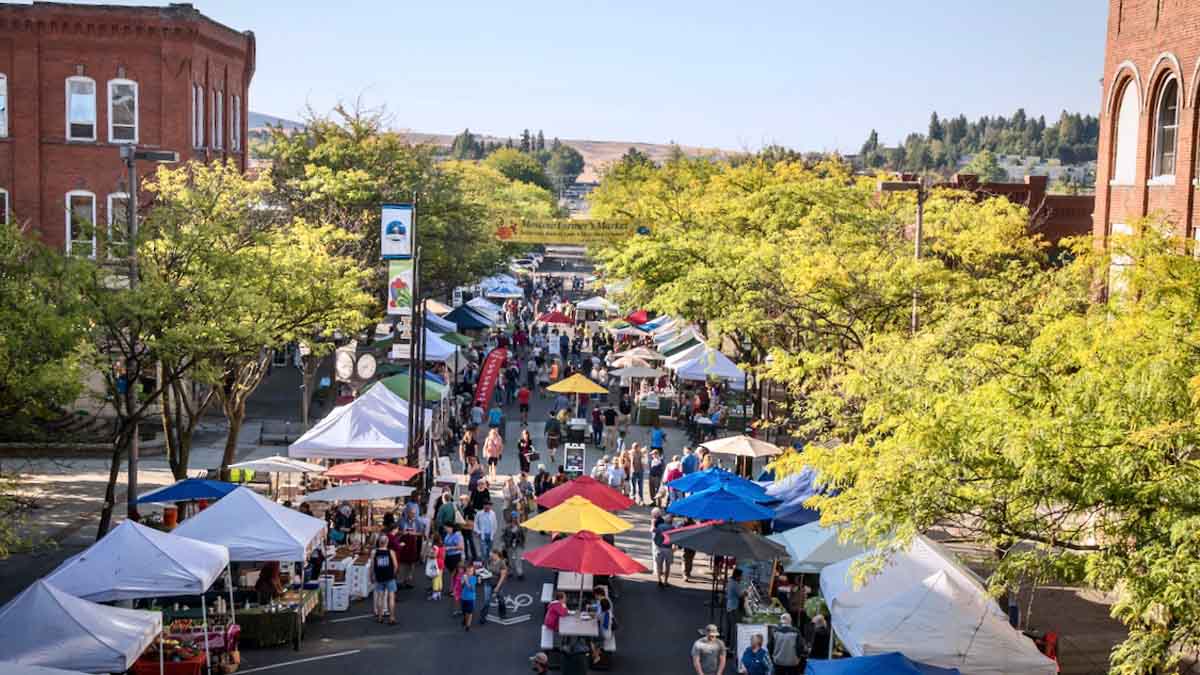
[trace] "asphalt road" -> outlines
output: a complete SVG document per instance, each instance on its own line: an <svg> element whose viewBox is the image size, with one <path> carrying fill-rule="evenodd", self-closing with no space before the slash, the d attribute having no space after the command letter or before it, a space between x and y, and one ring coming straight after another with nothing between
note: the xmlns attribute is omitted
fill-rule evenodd
<svg viewBox="0 0 1200 675"><path fill-rule="evenodd" d="M510 625L490 624L464 632L457 618L452 616L452 602L427 600L424 580L413 590L399 592L397 608L398 626L385 626L372 621L369 600L355 601L348 612L334 613L309 621L301 650L243 648L241 673L276 671L302 675L400 673L407 675L453 675L481 673L505 675L529 672L528 657L537 652L543 611L540 599L542 583L553 582L553 572L526 565L525 581L512 580L507 592L521 604L508 618L528 615L528 620ZM614 672L645 674L692 673L688 653L700 627L709 622L707 578L684 585L680 557L676 556L674 587L660 590L649 573L623 579L614 605L619 624ZM636 507L621 514L636 524L632 530L616 537L618 546L650 568L649 507ZM589 273L590 269L580 259L571 259L566 270L560 273L555 259L549 259L543 269L566 275ZM545 420L551 401L534 398L530 420ZM504 474L517 471L515 452L506 452L499 473ZM709 570L706 556L697 556L695 573L705 578ZM679 449L683 436L669 429L668 449ZM513 444L520 430L519 422L510 422L505 438ZM545 542L543 538L531 532L527 551ZM535 442L540 448L541 423L530 425ZM519 420L515 404L505 409L509 420ZM632 441L649 434L645 428L634 427Z"/></svg>

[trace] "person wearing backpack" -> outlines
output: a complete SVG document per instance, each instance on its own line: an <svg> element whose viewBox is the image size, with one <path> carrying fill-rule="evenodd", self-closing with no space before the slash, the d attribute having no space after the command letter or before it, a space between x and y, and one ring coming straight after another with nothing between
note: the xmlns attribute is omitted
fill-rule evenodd
<svg viewBox="0 0 1200 675"><path fill-rule="evenodd" d="M773 630L773 647L771 655L772 661L775 667L775 675L799 675L804 672L808 653L808 645L803 636L797 628L793 626L791 616L786 614L781 617L781 624Z"/></svg>

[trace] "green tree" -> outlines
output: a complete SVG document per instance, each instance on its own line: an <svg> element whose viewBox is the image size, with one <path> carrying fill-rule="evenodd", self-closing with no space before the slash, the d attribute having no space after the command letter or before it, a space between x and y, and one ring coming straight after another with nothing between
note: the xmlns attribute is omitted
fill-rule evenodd
<svg viewBox="0 0 1200 675"><path fill-rule="evenodd" d="M931 115L928 131L928 138L931 140L944 140L944 128L935 110Z"/></svg>
<svg viewBox="0 0 1200 675"><path fill-rule="evenodd" d="M546 171L554 183L564 186L574 183L585 167L584 157L577 149L561 144L552 144L546 167Z"/></svg>
<svg viewBox="0 0 1200 675"><path fill-rule="evenodd" d="M1002 182L1007 180L1008 176L1006 170L1000 165L995 156L989 150L981 150L961 169L959 173L978 175L981 182Z"/></svg>
<svg viewBox="0 0 1200 675"><path fill-rule="evenodd" d="M486 165L495 169L505 176L513 180L524 182L548 190L552 189L552 184L543 167L529 153L506 149L499 149L485 160Z"/></svg>

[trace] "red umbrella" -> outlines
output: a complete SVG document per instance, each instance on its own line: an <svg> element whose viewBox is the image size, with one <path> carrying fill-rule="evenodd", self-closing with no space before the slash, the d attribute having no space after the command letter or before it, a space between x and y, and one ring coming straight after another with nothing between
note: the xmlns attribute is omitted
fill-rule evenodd
<svg viewBox="0 0 1200 675"><path fill-rule="evenodd" d="M576 496L584 497L598 507L607 511L617 511L626 509L634 505L634 501L608 486L595 480L588 476L584 475L548 491L536 499L537 504L548 509L559 505L571 497Z"/></svg>
<svg viewBox="0 0 1200 675"><path fill-rule="evenodd" d="M537 322L558 324L573 325L574 321L558 310L556 310L544 313L537 318Z"/></svg>
<svg viewBox="0 0 1200 675"><path fill-rule="evenodd" d="M636 561L620 550L604 541L600 536L588 531L580 531L571 536L541 547L525 554L524 559L536 566L546 568L583 574L615 576L647 572L647 568Z"/></svg>
<svg viewBox="0 0 1200 675"><path fill-rule="evenodd" d="M649 322L649 317L647 311L643 309L632 312L624 319L632 324L639 325Z"/></svg>
<svg viewBox="0 0 1200 675"><path fill-rule="evenodd" d="M421 473L421 469L369 459L368 460L345 463L332 467L324 473L326 477L343 480L360 481L372 481L388 483L401 483L406 482Z"/></svg>

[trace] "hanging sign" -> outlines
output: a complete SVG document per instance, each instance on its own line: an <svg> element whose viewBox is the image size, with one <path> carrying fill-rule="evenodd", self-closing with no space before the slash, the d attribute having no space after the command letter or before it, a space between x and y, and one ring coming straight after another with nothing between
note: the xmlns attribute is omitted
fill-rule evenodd
<svg viewBox="0 0 1200 675"><path fill-rule="evenodd" d="M498 227L495 235L499 240L512 243L545 244L603 244L621 240L637 234L645 234L650 231L646 228L640 228L628 222L585 219L555 219L551 220L533 220L509 222Z"/></svg>
<svg viewBox="0 0 1200 675"><path fill-rule="evenodd" d="M404 260L389 260L388 265L387 308L387 315L411 315L412 311L413 268L415 263L410 259Z"/></svg>
<svg viewBox="0 0 1200 675"><path fill-rule="evenodd" d="M412 240L414 208L412 204L386 204L381 207L381 255L383 259L396 258L406 258L412 256Z"/></svg>

